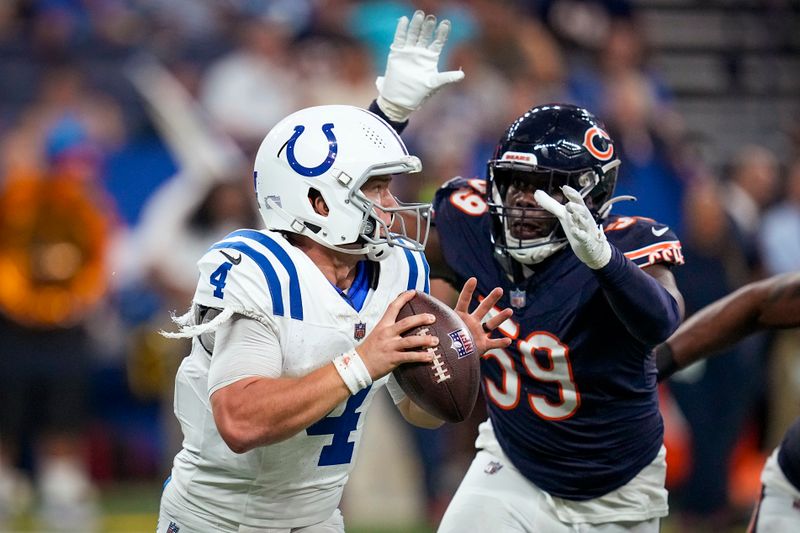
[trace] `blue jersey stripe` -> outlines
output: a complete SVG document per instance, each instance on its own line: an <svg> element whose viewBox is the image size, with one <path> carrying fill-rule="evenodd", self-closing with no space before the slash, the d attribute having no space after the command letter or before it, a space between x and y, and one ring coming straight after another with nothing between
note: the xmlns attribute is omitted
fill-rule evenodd
<svg viewBox="0 0 800 533"><path fill-rule="evenodd" d="M424 273L424 292L429 295L430 291L430 268L424 253L420 252L419 255L423 263Z"/></svg>
<svg viewBox="0 0 800 533"><path fill-rule="evenodd" d="M348 291L348 299L352 306L356 311L360 311L362 308L370 289L369 282L372 270L372 264L368 261L360 261L357 265L356 275Z"/></svg>
<svg viewBox="0 0 800 533"><path fill-rule="evenodd" d="M251 239L259 243L265 247L278 259L289 275L289 292L290 314L291 318L298 320L303 320L303 308L302 297L297 269L289 255L275 240L257 230L237 230L229 235L228 238L237 237L243 237Z"/></svg>
<svg viewBox="0 0 800 533"><path fill-rule="evenodd" d="M266 257L243 242L237 241L224 241L212 246L212 249L230 248L239 251L252 259L260 268L266 279L272 301L273 314L277 316L284 316L284 309L282 293L280 281L274 268Z"/></svg>
<svg viewBox="0 0 800 533"><path fill-rule="evenodd" d="M406 248L403 248L404 253L409 264L409 272L408 289L411 290L416 288L418 283L419 269L414 252ZM423 292L430 294L429 277L430 267L423 252L419 252L418 254L422 262L424 274L423 285ZM396 235L397 239L403 242L408 242L407 240Z"/></svg>
<svg viewBox="0 0 800 533"><path fill-rule="evenodd" d="M403 248L405 255L409 265L409 275L408 280L407 289L410 290L416 289L418 280L418 266L413 254L409 249Z"/></svg>

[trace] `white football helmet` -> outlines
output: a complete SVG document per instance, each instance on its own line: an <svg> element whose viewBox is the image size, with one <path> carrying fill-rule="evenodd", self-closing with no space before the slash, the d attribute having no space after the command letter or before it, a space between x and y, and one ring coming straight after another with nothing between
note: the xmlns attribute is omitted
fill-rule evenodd
<svg viewBox="0 0 800 533"><path fill-rule="evenodd" d="M387 123L371 112L357 107L341 105L327 105L303 109L290 115L278 123L265 137L256 156L254 178L259 209L267 229L305 235L328 248L351 254L365 255L374 260L385 258L387 247L394 246L423 251L430 225L430 203L403 204L398 201L396 206L379 206L363 194L360 189L370 177L376 176L418 172L423 168L418 157L410 155L400 137ZM412 212L418 218L414 237L408 235L402 217L394 217L395 212ZM327 217L314 211L310 196L319 193L330 209ZM378 209L391 214L398 227L390 232L389 227L378 215Z"/></svg>

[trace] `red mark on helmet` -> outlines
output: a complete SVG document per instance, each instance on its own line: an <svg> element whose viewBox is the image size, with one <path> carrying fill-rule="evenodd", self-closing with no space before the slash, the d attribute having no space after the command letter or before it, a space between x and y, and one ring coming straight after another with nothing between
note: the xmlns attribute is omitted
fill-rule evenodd
<svg viewBox="0 0 800 533"><path fill-rule="evenodd" d="M537 157L533 154L521 152L508 151L503 154L501 158L502 161L510 161L526 163L532 165L538 165Z"/></svg>
<svg viewBox="0 0 800 533"><path fill-rule="evenodd" d="M610 160L614 154L614 150L613 146L610 142L610 137L605 131L600 128L595 126L587 130L585 134L583 145L595 158L604 161ZM598 144L606 147L605 150L600 150L595 143L596 136L602 138ZM602 142L603 138L607 142Z"/></svg>

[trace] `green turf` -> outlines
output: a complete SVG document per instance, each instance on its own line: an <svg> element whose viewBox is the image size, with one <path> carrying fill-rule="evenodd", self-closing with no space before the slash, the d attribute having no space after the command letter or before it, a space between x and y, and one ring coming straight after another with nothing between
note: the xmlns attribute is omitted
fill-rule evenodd
<svg viewBox="0 0 800 533"><path fill-rule="evenodd" d="M100 487L101 505L103 516L99 531L103 533L151 533L155 531L161 487L160 483L130 483ZM375 524L362 524L347 522L347 533L434 533L433 529L423 524L410 524L406 526L386 527ZM744 531L744 524L729 528L691 528L691 532L680 526L674 518L667 518L662 523L661 533L739 533ZM3 533L45 533L30 512L16 518L6 529L0 528Z"/></svg>

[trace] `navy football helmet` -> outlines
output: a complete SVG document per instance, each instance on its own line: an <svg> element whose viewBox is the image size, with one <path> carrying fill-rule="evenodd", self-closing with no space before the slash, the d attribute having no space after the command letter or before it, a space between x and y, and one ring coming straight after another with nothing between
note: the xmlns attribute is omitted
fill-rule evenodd
<svg viewBox="0 0 800 533"><path fill-rule="evenodd" d="M571 105L551 104L532 108L512 123L498 144L493 159L488 162L487 200L492 221L492 234L496 251L502 256L509 257L523 264L535 264L545 259L566 245L566 239L556 218L536 204L533 198L534 190L541 189L557 200L565 201L560 186L569 185L580 192L590 210L598 221L608 215L620 161L615 152L614 144L599 120L587 110Z"/></svg>

